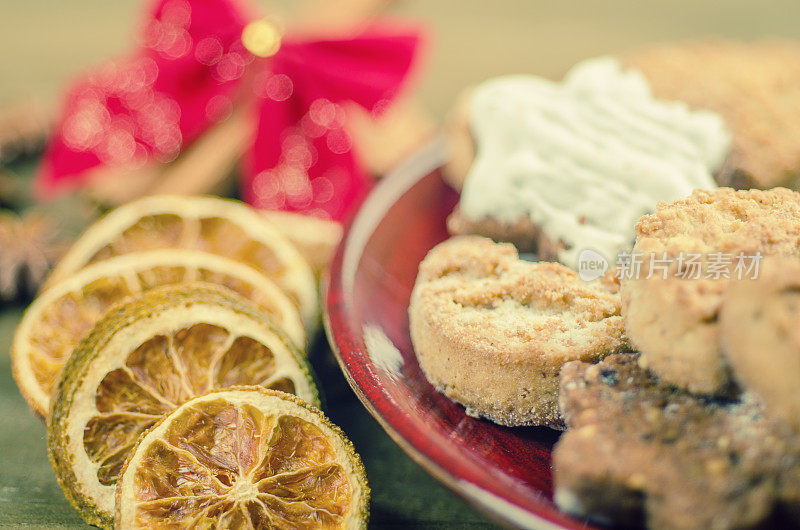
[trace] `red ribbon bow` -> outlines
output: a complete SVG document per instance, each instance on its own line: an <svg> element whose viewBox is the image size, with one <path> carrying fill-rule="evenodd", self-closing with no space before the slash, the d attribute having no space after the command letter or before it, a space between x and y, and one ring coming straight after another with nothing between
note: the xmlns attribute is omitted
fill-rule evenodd
<svg viewBox="0 0 800 530"><path fill-rule="evenodd" d="M233 106L247 99L256 105L258 121L254 141L243 163L243 196L256 207L295 211L341 220L348 216L366 194L371 182L353 150L351 138L344 129L343 103L352 102L374 113L380 112L393 99L410 72L420 38L419 32L371 26L349 38L309 39L284 36L272 57L256 57L242 43L242 32L254 18L235 0L157 0L143 26L142 47L130 56L91 73L77 82L69 91L38 176L37 189L45 197L81 185L92 170L106 166L132 166L169 161L212 125L228 116Z"/></svg>

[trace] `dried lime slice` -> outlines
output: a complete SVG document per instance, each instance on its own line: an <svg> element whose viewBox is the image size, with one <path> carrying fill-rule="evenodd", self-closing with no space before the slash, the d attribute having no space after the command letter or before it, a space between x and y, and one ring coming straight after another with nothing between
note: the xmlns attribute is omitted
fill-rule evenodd
<svg viewBox="0 0 800 530"><path fill-rule="evenodd" d="M43 292L28 309L17 329L11 349L14 376L23 395L34 410L41 416L47 415L51 395L56 384L62 367L77 344L110 307L128 298L162 286L197 281L212 283L226 287L245 297L271 316L275 321L298 346L304 347L306 340L306 333L298 311L285 294L270 280L247 265L207 252L179 249L165 249L127 254L92 264Z"/></svg>
<svg viewBox="0 0 800 530"><path fill-rule="evenodd" d="M297 306L308 328L316 324L318 308L315 278L307 262L287 238L267 219L248 206L238 201L209 197L167 196L146 197L117 208L90 226L58 263L46 283L47 288L89 264L132 252L165 248L179 248L200 250L224 256L251 266L274 281Z"/></svg>
<svg viewBox="0 0 800 530"><path fill-rule="evenodd" d="M363 466L351 443L320 411L289 395L256 387L239 387L194 398L168 415L142 437L126 463L117 487L115 523L117 528L365 528L367 523L369 491Z"/></svg>
<svg viewBox="0 0 800 530"><path fill-rule="evenodd" d="M95 325L92 331L78 346L64 367L48 421L48 442L51 461L59 482L68 499L88 523L110 527L113 518L115 485L125 459L141 434L170 412L193 397L217 389L253 384L294 394L315 405L319 399L309 368L290 340L274 327L270 319L239 296L212 286L188 285L154 290L112 311Z"/></svg>

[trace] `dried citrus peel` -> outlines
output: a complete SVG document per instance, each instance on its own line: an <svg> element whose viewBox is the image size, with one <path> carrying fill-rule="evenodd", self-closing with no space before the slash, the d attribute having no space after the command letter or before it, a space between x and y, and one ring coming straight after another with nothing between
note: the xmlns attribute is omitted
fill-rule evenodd
<svg viewBox="0 0 800 530"><path fill-rule="evenodd" d="M117 489L116 502L116 527L123 528L162 526L248 528L272 527L313 528L364 528L367 520L369 491L363 466L352 445L338 428L333 425L316 409L291 396L255 387L240 387L195 398L167 416L142 437L126 463Z"/></svg>
<svg viewBox="0 0 800 530"><path fill-rule="evenodd" d="M110 525L113 512L114 485L126 457L140 435L167 413L192 397L215 389L251 384L289 391L312 403L318 403L317 392L307 366L290 341L274 328L269 319L232 293L208 286L187 285L154 290L110 313L95 326L91 334L80 343L64 368L48 422L48 440L52 464L65 495L90 524Z"/></svg>

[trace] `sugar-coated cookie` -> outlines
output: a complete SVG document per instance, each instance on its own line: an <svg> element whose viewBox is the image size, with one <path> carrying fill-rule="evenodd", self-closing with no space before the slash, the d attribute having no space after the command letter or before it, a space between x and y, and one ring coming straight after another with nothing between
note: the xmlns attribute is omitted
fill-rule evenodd
<svg viewBox="0 0 800 530"><path fill-rule="evenodd" d="M612 292L614 287L600 282L586 283L575 272L557 263L527 262L520 260L515 247L475 236L461 236L450 239L431 250L421 264L409 308L411 336L420 365L430 382L440 391L466 407L469 415L485 417L503 425L561 425L557 397L558 373L565 362L578 359L594 363L610 353L626 350L618 295Z"/></svg>
<svg viewBox="0 0 800 530"><path fill-rule="evenodd" d="M736 191L729 188L721 188L713 192L697 190L688 197L671 203L661 203L654 214L642 217L636 225L636 240L629 265L619 271L621 276L622 312L628 337L641 354L640 362L665 381L697 393L718 394L730 390L730 370L722 353L719 337L719 311L725 294L733 281L749 281L757 275L761 257L772 255L800 258L800 194L786 189Z"/></svg>
<svg viewBox="0 0 800 530"><path fill-rule="evenodd" d="M765 402L767 412L789 423L800 431L800 260L789 258L769 257L763 261L758 277L751 281L735 282L727 292L720 313L721 339L726 358L730 364L735 378L746 388L759 395Z"/></svg>
<svg viewBox="0 0 800 530"><path fill-rule="evenodd" d="M780 527L772 518L780 509L784 518L799 523L800 443L787 426L763 415L760 403L750 395L739 401L711 400L683 392L659 381L637 365L635 355L614 355L595 365L578 362L568 363L561 372L560 398L567 429L555 447L553 457L555 500L563 511L607 524L631 525L662 529L712 529L721 530L760 527Z"/></svg>

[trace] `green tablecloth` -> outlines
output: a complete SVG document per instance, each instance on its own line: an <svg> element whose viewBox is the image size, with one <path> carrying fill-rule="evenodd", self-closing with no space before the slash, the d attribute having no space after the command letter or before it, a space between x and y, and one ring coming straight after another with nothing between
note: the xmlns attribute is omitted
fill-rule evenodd
<svg viewBox="0 0 800 530"><path fill-rule="evenodd" d="M361 405L347 385L326 346L321 343L312 357L318 375L327 398L326 412L350 437L364 461L372 490L371 528L482 528L492 526L483 516L431 478L399 449ZM0 527L85 527L81 519L65 500L52 472L46 453L46 434L44 425L30 412L12 379L8 351L14 329L22 312L20 308L0 309Z"/></svg>

